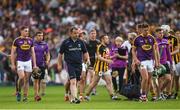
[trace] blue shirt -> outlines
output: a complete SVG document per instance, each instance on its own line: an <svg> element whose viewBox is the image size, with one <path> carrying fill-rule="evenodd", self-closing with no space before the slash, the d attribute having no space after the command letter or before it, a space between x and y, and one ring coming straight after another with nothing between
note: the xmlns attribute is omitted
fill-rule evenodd
<svg viewBox="0 0 180 110"><path fill-rule="evenodd" d="M62 54L64 54L64 58L66 62L66 63L71 64L80 64L81 66L82 62L83 54L87 52L86 46L85 45L82 40L78 39L75 41L74 41L70 38L67 39L63 41L61 46L60 49L59 53Z"/></svg>

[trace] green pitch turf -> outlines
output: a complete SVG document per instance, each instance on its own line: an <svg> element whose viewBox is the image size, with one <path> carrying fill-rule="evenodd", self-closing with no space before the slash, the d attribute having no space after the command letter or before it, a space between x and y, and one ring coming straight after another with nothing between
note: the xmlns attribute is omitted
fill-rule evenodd
<svg viewBox="0 0 180 110"><path fill-rule="evenodd" d="M86 101L81 103L82 104L71 104L68 102L64 102L64 87L62 86L49 86L48 88L47 86L46 96L42 97L42 101L38 102L35 102L33 96L33 90L31 86L29 93L29 98L28 102L16 102L16 100L15 96L13 96L14 91L14 87L0 87L0 109L90 109L88 110L93 109L180 109L180 100L170 100L164 101L150 102L152 101L146 102L129 101L122 99L123 100L114 101L110 100L110 97L109 97L105 87L102 86L97 88L98 93L97 96L91 96L91 101L87 102Z"/></svg>

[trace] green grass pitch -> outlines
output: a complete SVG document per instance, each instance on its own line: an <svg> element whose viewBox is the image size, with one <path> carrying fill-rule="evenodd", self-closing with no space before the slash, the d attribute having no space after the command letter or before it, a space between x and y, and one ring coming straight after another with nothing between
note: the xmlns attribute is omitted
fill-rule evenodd
<svg viewBox="0 0 180 110"><path fill-rule="evenodd" d="M124 100L124 98L121 99L123 100L114 101L110 100L110 98L104 86L99 86L97 89L98 93L97 96L91 96L91 101L87 102L86 101L81 103L82 104L70 104L69 102L65 102L64 99L64 87L62 86L49 86L47 87L46 96L42 97L42 101L38 102L35 102L34 99L33 95L33 91L32 87L30 88L29 93L29 98L28 102L16 102L16 100L15 96L11 95L15 92L14 87L10 86L12 87L0 87L0 109L79 109L90 109L88 110L97 109L144 109L152 109L150 110L159 109L180 109L180 100L171 100L152 102L150 101L146 102L130 101Z"/></svg>

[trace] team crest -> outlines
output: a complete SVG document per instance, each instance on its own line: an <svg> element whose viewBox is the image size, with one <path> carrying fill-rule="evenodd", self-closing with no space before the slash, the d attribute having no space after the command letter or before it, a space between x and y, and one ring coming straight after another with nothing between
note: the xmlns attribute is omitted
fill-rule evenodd
<svg viewBox="0 0 180 110"><path fill-rule="evenodd" d="M30 48L30 46L27 41L23 41L25 42L19 47L23 50L29 50Z"/></svg>
<svg viewBox="0 0 180 110"><path fill-rule="evenodd" d="M142 45L142 49L147 51L152 49L152 46L148 44L144 44L146 45Z"/></svg>
<svg viewBox="0 0 180 110"><path fill-rule="evenodd" d="M81 47L80 43L79 45L78 43L78 47Z"/></svg>

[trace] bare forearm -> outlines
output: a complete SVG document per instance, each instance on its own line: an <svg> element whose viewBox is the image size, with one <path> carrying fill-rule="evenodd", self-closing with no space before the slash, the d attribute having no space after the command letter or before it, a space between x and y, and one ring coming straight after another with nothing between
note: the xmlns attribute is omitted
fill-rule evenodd
<svg viewBox="0 0 180 110"><path fill-rule="evenodd" d="M36 67L37 66L36 63L36 58L34 48L32 48L32 56L33 66Z"/></svg>
<svg viewBox="0 0 180 110"><path fill-rule="evenodd" d="M10 57L11 61L11 64L15 66L15 58L14 54L11 54L11 59Z"/></svg>
<svg viewBox="0 0 180 110"><path fill-rule="evenodd" d="M35 53L32 54L33 66L36 67L37 65L36 64L36 60Z"/></svg>
<svg viewBox="0 0 180 110"><path fill-rule="evenodd" d="M136 51L136 49L134 48L132 48L132 56L134 60L137 60Z"/></svg>
<svg viewBox="0 0 180 110"><path fill-rule="evenodd" d="M46 62L50 62L50 53L48 52L46 56Z"/></svg>
<svg viewBox="0 0 180 110"><path fill-rule="evenodd" d="M15 57L14 52L15 54L15 49L12 48L11 50L11 54L10 61L11 59L11 64L15 66Z"/></svg>
<svg viewBox="0 0 180 110"><path fill-rule="evenodd" d="M62 54L59 54L58 56L58 60L57 64L58 66L62 66Z"/></svg>
<svg viewBox="0 0 180 110"><path fill-rule="evenodd" d="M158 58L158 53L155 46L153 46L153 54L156 65L157 64Z"/></svg>
<svg viewBox="0 0 180 110"><path fill-rule="evenodd" d="M83 57L83 61L86 62L89 60L89 54L88 53L84 53Z"/></svg>

